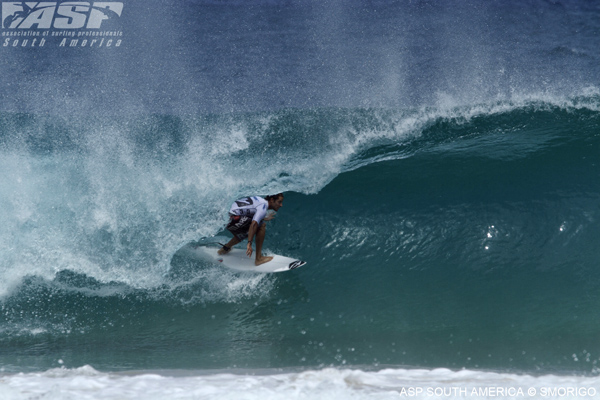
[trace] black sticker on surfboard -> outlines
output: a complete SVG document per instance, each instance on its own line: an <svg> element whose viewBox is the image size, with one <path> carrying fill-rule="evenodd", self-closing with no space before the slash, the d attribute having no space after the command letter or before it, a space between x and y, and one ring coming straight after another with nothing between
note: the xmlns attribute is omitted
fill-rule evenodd
<svg viewBox="0 0 600 400"><path fill-rule="evenodd" d="M297 260L289 264L289 268L290 270L293 269L300 267L306 263L303 261Z"/></svg>

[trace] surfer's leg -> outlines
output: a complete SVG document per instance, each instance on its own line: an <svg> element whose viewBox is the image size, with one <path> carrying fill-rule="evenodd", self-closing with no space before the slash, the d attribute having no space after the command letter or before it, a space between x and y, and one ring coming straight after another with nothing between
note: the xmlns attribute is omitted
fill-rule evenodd
<svg viewBox="0 0 600 400"><path fill-rule="evenodd" d="M266 226L263 222L256 233L256 254L255 265L260 265L270 261L274 258L273 257L267 256L262 256L262 247L266 234Z"/></svg>
<svg viewBox="0 0 600 400"><path fill-rule="evenodd" d="M230 252L232 247L239 243L240 243L241 240L234 236L227 244L220 249L219 249L217 253L220 255L222 255L226 254Z"/></svg>
<svg viewBox="0 0 600 400"><path fill-rule="evenodd" d="M248 234L248 230L252 219L245 216L240 216L230 215L230 221L226 227L233 235L233 238L224 246L218 250L218 254L222 255L226 254L230 252L232 247L239 243L246 238Z"/></svg>

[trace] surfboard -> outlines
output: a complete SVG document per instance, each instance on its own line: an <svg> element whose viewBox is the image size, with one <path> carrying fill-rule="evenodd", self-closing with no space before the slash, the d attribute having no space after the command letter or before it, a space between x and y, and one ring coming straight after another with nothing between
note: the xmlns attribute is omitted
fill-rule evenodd
<svg viewBox="0 0 600 400"><path fill-rule="evenodd" d="M254 253L252 257L246 256L246 250L241 248L234 248L228 253L220 256L217 252L220 247L200 246L189 245L186 249L187 253L197 258L217 264L222 265L230 269L238 271L266 273L283 272L298 268L306 264L307 262L285 256L269 254L274 259L258 266L254 265L255 260Z"/></svg>

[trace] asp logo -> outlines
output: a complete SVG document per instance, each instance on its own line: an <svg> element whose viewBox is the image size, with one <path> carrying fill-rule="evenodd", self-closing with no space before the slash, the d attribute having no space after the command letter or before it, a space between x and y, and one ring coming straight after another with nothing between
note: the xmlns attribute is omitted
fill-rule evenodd
<svg viewBox="0 0 600 400"><path fill-rule="evenodd" d="M61 3L53 2L2 2L2 28L7 29L79 29L83 28L90 29L100 29L103 21L120 17L123 9L123 2L91 2L70 1Z"/></svg>

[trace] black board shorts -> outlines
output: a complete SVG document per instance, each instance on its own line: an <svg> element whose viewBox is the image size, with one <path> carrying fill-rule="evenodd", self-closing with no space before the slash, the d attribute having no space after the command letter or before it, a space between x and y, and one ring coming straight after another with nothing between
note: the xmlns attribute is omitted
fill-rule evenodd
<svg viewBox="0 0 600 400"><path fill-rule="evenodd" d="M233 235L241 241L247 238L248 236L249 229L251 225L252 221L252 216L244 216L230 215L230 221L226 227L226 229L230 231Z"/></svg>

